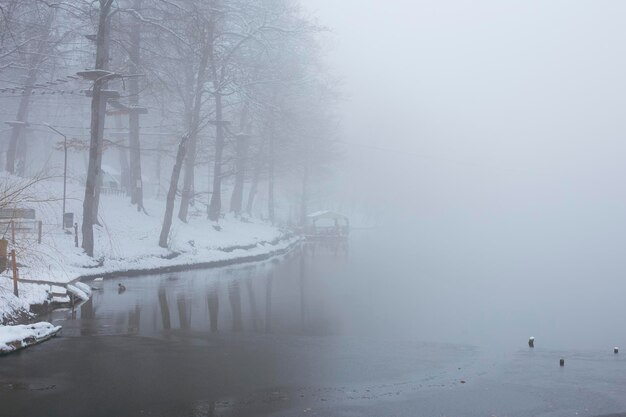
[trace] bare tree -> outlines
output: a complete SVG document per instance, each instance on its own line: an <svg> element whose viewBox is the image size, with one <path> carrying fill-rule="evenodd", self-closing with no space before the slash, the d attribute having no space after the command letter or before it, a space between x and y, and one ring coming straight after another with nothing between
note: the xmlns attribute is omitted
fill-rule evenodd
<svg viewBox="0 0 626 417"><path fill-rule="evenodd" d="M166 209L159 240L159 247L167 248L169 234L171 227L176 194L178 189L178 185L182 166L186 151L186 146L190 135L184 135L180 142L177 153L175 165L173 167L171 179L166 201Z"/></svg>
<svg viewBox="0 0 626 417"><path fill-rule="evenodd" d="M83 239L82 246L88 256L94 256L94 242L93 227L97 220L97 209L99 202L96 192L100 182L102 155L102 139L101 134L104 123L104 111L106 107L106 96L102 93L109 77L105 70L108 66L109 53L110 17L113 0L99 0L100 10L99 8L98 30L96 38L96 54L95 69L104 71L102 75L95 79L92 92L91 111L91 130L89 154L89 160L83 205L82 235Z"/></svg>

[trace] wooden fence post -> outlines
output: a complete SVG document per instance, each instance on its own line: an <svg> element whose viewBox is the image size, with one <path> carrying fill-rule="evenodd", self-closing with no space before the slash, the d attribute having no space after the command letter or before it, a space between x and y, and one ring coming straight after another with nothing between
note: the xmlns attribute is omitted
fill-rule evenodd
<svg viewBox="0 0 626 417"><path fill-rule="evenodd" d="M41 244L42 242L42 220L38 221L38 243Z"/></svg>
<svg viewBox="0 0 626 417"><path fill-rule="evenodd" d="M14 286L14 295L19 298L18 283L18 274L16 258L16 253L14 249L11 251L12 259L13 280Z"/></svg>
<svg viewBox="0 0 626 417"><path fill-rule="evenodd" d="M11 224L12 242L13 246L15 243L15 224L14 220L11 220L10 224Z"/></svg>
<svg viewBox="0 0 626 417"><path fill-rule="evenodd" d="M2 272L6 271L9 265L8 250L8 240L7 240L3 238L1 239L0 240L0 272Z"/></svg>

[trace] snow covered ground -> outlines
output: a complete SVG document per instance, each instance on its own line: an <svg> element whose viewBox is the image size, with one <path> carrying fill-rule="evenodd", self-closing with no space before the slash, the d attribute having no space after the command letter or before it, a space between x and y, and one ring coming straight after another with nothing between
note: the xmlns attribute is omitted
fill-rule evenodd
<svg viewBox="0 0 626 417"><path fill-rule="evenodd" d="M50 285L34 285L28 281L44 281L65 285L83 276L97 276L109 273L147 271L162 268L236 260L285 250L299 240L285 231L259 221L252 220L245 222L228 215L219 222L220 230L216 230L214 223L206 219L206 207L197 205L191 208L188 224L174 218L167 249L157 246L165 207L164 200L146 199L144 204L148 214L137 211L126 196L102 195L99 214L100 226L95 226L95 258L88 258L80 247L80 229L84 188L80 184L72 183L68 184L66 211L74 213L74 222L78 223L79 247L75 247L74 229L69 234L61 228L62 210L62 180L43 180L34 185L20 207L36 209L37 219L43 222L42 244L37 244L37 233L21 232L16 235L16 248L20 280L20 299L15 299L9 271L0 276L0 323L17 310L27 309L27 305L42 303L49 297ZM14 178L2 177L0 181L15 181ZM2 228L3 233L10 239L10 232Z"/></svg>
<svg viewBox="0 0 626 417"><path fill-rule="evenodd" d="M23 348L28 347L46 340L56 335L60 330L62 326L54 326L46 321L28 325L6 326L0 326L0 355L10 353Z"/></svg>

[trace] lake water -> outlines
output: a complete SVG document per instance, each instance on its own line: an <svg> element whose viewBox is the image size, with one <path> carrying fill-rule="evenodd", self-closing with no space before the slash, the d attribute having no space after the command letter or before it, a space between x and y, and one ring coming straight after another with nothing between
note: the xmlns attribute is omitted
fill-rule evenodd
<svg viewBox="0 0 626 417"><path fill-rule="evenodd" d="M104 281L89 302L72 311L57 312L48 319L64 327L61 337L0 360L0 416L392 416L487 415L545 416L598 415L626 411L626 362L612 352L613 346L622 344L626 355L626 330L620 292L626 284L611 280L612 289L600 290L597 282L588 286L567 286L548 280L540 271L507 269L500 258L482 273L481 251L470 247L464 256L451 255L448 261L432 246L408 242L399 245L390 232L356 231L348 243L307 243L288 254L260 264ZM529 336L536 336L536 348L530 351L526 344ZM117 283L123 283L127 290L119 292ZM591 301L602 293L602 302ZM557 363L565 357L565 368Z"/></svg>

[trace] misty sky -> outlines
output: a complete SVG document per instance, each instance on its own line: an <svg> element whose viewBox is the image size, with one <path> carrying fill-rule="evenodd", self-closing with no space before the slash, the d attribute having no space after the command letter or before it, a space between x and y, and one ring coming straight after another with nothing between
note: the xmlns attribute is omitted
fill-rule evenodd
<svg viewBox="0 0 626 417"><path fill-rule="evenodd" d="M617 199L623 205L622 190L626 189L626 147L623 139L626 134L626 61L623 57L626 50L626 4L618 1L449 1L377 0L351 1L309 0L307 6L335 31L335 44L330 60L345 81L344 130L345 140L400 151L403 155L349 145L350 154L368 154L354 159L357 163L378 168L383 163L384 183L408 176L410 192L447 204L483 196L490 204L499 199L543 199L549 206L555 199ZM359 170L371 180L378 169Z"/></svg>
<svg viewBox="0 0 626 417"><path fill-rule="evenodd" d="M615 1L451 1L375 0L351 1L309 0L309 7L334 30L336 43L329 60L345 80L344 134L352 170L348 191L386 220L397 221L402 227L390 228L390 239L404 239L401 249L406 257L418 257L424 276L447 277L457 286L471 277L472 286L482 282L485 288L502 288L502 294L517 293L531 298L542 292L547 302L561 296L565 314L597 307L581 306L579 299L604 300L626 273L626 101L626 3ZM381 147L395 152L368 149L361 145Z"/></svg>

